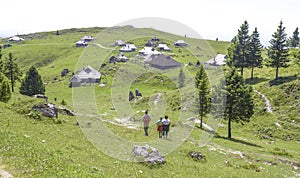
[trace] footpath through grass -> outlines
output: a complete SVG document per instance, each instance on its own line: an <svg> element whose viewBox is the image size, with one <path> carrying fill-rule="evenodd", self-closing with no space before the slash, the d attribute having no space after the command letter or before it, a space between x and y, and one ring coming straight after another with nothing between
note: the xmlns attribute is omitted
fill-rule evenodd
<svg viewBox="0 0 300 178"><path fill-rule="evenodd" d="M0 167L5 169L15 177L163 177L295 177L300 174L299 167L300 163L299 136L299 88L299 66L291 62L291 66L286 69L280 69L281 80L274 82L275 69L266 67L259 69L255 69L255 80L249 80L250 70L245 70L245 78L257 90L266 95L271 102L274 113L267 113L264 107L263 100L258 94L254 94L255 104L255 113L250 122L244 125L232 124L232 131L233 139L227 139L227 121L222 121L217 132L207 145L199 148L199 141L203 132L208 131L195 127L191 134L180 147L173 152L165 156L166 164L153 166L146 164L121 161L106 155L89 142L78 125L75 117L60 115L56 120L43 117L39 121L28 114L33 105L45 101L22 96L16 92L8 104L0 103ZM46 93L50 102L60 105L63 99L66 103L65 107L73 109L72 90L68 85L71 74L66 77L60 77L60 71L65 68L70 68L72 72L76 70L76 63L84 49L73 47L74 43L84 35L96 34L103 29L71 29L61 31L61 35L57 36L52 32L32 35L34 40L18 44L4 50L4 55L11 51L18 58L18 62L24 71L32 65L37 65L46 85ZM134 111L140 111L137 115L141 116L143 110L149 106L149 100L155 93L161 93L161 98L168 100L167 111L171 117L176 118L179 112L178 101L178 91L175 84L161 76L146 75L136 79L131 86L131 90L139 89L144 94L142 98L130 103ZM103 70L108 74L106 79L107 85L102 88L95 84L96 102L98 111L106 121L114 121L117 116L116 111L112 110L111 88L114 71L109 71L109 67L119 67L109 63ZM149 138L144 136L142 127L134 129L106 122L107 127L116 135L126 140L141 142L157 140L157 133L155 125L151 126ZM217 53L225 53L228 43L222 42L209 41ZM193 54L204 54L201 58L204 61L212 57L202 48L193 47ZM196 161L188 156L189 151L200 151L204 156L204 160ZM106 43L100 44L108 47L121 36L116 36L116 39L105 39ZM169 140L160 140L167 146L173 140L171 131ZM192 73L196 72L196 67L187 66L188 70ZM193 46L196 39L187 39L186 41ZM123 33L128 33L131 29L127 26ZM154 32L148 29L141 29L146 33ZM176 37L169 35L168 40ZM161 32L153 33L158 36ZM178 124L175 119L173 125ZM160 85L163 80L165 85ZM102 144L110 144L108 141Z"/></svg>

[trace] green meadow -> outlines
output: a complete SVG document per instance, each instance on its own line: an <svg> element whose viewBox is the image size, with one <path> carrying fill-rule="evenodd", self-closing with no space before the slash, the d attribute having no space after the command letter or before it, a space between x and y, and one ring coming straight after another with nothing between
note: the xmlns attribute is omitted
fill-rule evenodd
<svg viewBox="0 0 300 178"><path fill-rule="evenodd" d="M24 74L32 65L36 66L45 84L48 101L75 111L80 116L68 116L61 114L57 118L35 117L31 109L35 104L46 102L43 100L22 95L18 93L19 82L9 103L0 103L0 168L8 172L14 177L179 177L300 177L300 110L299 99L300 95L299 66L296 59L291 59L289 68L281 68L279 72L280 79L275 81L275 69L270 67L256 68L253 81L250 77L250 69L245 70L244 78L256 90L264 94L270 101L273 113L266 112L263 98L254 91L255 111L248 124L232 123L232 139L227 139L227 121L221 120L217 125L216 133L202 146L203 137L210 131L206 128L201 130L196 123L190 130L182 125L192 113L193 93L193 78L197 70L196 61L203 63L218 54L226 54L229 42L187 38L151 29L141 29L125 26L126 27L69 29L59 30L59 36L56 31L19 35L26 40L19 43L11 43L12 47L2 49L2 60L11 52L17 59L17 63ZM179 70L163 71L145 69L142 59L136 57L138 51L143 48L144 44L154 36L159 38L173 50L167 53L183 64L186 78L186 86L178 90L178 78ZM123 160L128 155L119 155L127 150L126 154L131 155L128 151L134 144L158 146L165 155L166 163L161 165L153 165ZM104 86L97 84L72 88L68 87L72 75L89 65L102 73L101 82ZM109 63L110 56L119 54L119 47L113 46L116 40L134 43L137 48L135 52L124 53L130 60L126 63ZM169 115L172 125L169 140L158 140L155 122L159 115ZM149 137L145 137L140 119L147 108L153 114ZM206 70L213 86L223 77L223 69L211 67ZM75 42L85 35L96 37L86 48L75 47ZM205 156L201 161L195 161L187 154L191 151L199 151ZM137 90L144 95L128 102L128 92ZM183 38L189 45L185 48L172 46L174 42ZM66 67L71 71L63 78L60 72ZM176 137L181 134L185 135L182 141ZM1 39L0 44L8 43L5 39ZM207 123L210 121L209 116L203 120ZM187 65L190 61L195 65ZM128 119L133 122L127 124Z"/></svg>

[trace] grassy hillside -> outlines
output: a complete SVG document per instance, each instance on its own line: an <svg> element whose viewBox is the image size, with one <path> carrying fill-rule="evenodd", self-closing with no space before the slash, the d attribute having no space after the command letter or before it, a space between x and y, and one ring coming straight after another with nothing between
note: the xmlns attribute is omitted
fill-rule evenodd
<svg viewBox="0 0 300 178"><path fill-rule="evenodd" d="M162 165L153 166L145 164L122 161L114 158L118 153L110 156L100 151L96 141L90 143L88 135L82 131L88 129L87 125L78 124L76 117L61 115L56 119L43 118L34 120L34 114L30 112L32 105L46 101L21 95L16 91L8 104L0 103L0 168L4 169L16 177L159 177L163 175L169 177L297 177L300 173L300 158L299 141L300 113L299 96L300 86L299 75L300 67L295 61L300 59L293 59L288 68L280 69L280 80L274 82L275 69L267 67L255 69L255 80L250 80L250 70L245 70L245 78L256 90L264 94L271 102L273 113L266 112L264 101L260 95L254 92L255 104L255 113L250 122L244 125L232 124L233 140L226 139L227 130L226 121L220 121L218 131L205 147L199 147L199 141L206 131L195 127L188 137L181 146L165 156L167 163ZM32 64L37 67L46 85L46 93L50 102L60 105L62 100L66 101L66 107L72 109L78 107L76 102L80 100L90 108L85 107L87 113L96 111L109 129L119 138L142 144L148 143L152 144L157 141L156 125L150 126L150 136L145 138L142 127L130 129L124 123L118 122L119 112L110 108L114 107L112 92L114 79L124 64L120 63L115 64L106 62L111 55L118 55L118 48L113 46L114 41L120 39L137 44L138 50L142 48L144 42L154 36L162 38L171 45L172 41L184 38L178 36L150 29L136 29L128 26L109 29L97 28L59 30L60 35L56 36L56 31L22 35L26 40L20 43L12 43L12 47L1 50L4 57L11 51L16 58L19 65L24 73ZM175 79L153 72L149 72L134 79L128 90L139 89L143 94L142 98L126 103L135 114L134 118L139 119L145 109L158 109L151 104L159 92L161 101L165 101L160 109L170 116L174 128L181 123L176 121L181 112L180 93ZM189 45L188 49L172 48L177 60L186 64L190 61L194 62L198 60L203 62L211 58L218 53L226 53L229 43L185 38ZM86 86L72 89L68 87L72 73L89 64L107 75L102 80L106 82L106 87L92 86ZM87 48L76 48L74 43L85 35L97 36L96 40ZM191 151L199 151L206 157L200 161L195 161L187 155ZM177 140L171 137L176 134L171 132L169 140L159 140L159 144L163 144L166 148ZM193 75L198 69L194 66L186 66L186 72ZM68 68L72 71L65 77L61 77L60 73L64 68ZM215 76L213 81L217 81L218 77L214 70L208 70L211 76ZM93 116L83 116L87 121L98 118ZM101 145L117 146L108 140ZM140 68L131 68L133 75ZM135 53L126 54L132 60ZM125 87L124 92L128 98L128 92ZM124 82L131 81L125 77ZM89 99L96 102L90 104ZM192 100L188 96L185 100ZM105 67L99 67L105 63ZM3 44L7 43L4 38Z"/></svg>

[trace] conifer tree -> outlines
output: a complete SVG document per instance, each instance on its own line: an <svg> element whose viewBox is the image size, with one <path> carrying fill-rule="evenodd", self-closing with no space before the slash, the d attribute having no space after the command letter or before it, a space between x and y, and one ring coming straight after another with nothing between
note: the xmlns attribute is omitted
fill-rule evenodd
<svg viewBox="0 0 300 178"><path fill-rule="evenodd" d="M178 87L180 88L184 87L185 76L183 71L182 68L181 68L179 72L179 76L178 77L179 83Z"/></svg>
<svg viewBox="0 0 300 178"><path fill-rule="evenodd" d="M8 102L11 97L11 93L9 84L9 80L7 78L4 74L0 73L0 101L3 102Z"/></svg>
<svg viewBox="0 0 300 178"><path fill-rule="evenodd" d="M272 35L272 39L270 41L271 46L270 47L270 57L269 66L274 67L276 68L275 79L278 79L279 72L279 68L282 67L288 67L288 61L289 63L288 54L288 47L286 39L285 27L283 27L283 24L281 20L280 23L278 27L276 32Z"/></svg>
<svg viewBox="0 0 300 178"><path fill-rule="evenodd" d="M237 60L238 62L239 54L238 56L240 49L237 36L235 36L231 41L231 43L228 49L226 50L228 50L228 54L229 60L227 60L227 62L228 66L233 67L237 66L235 64Z"/></svg>
<svg viewBox="0 0 300 178"><path fill-rule="evenodd" d="M20 89L20 93L26 95L31 96L37 94L44 94L45 92L45 88L40 75L39 74L37 70L33 65L27 72L24 80L22 81Z"/></svg>
<svg viewBox="0 0 300 178"><path fill-rule="evenodd" d="M257 30L257 28L256 27L252 34L250 38L250 51L248 61L248 67L251 67L251 79L253 79L254 68L257 67L262 67L262 53L261 55L262 46L260 42L259 34Z"/></svg>
<svg viewBox="0 0 300 178"><path fill-rule="evenodd" d="M211 102L210 106L212 116L214 116L214 118L218 120L223 118L224 110L225 110L226 94L223 89L225 84L225 81L221 81L219 85L216 85L212 87L211 96Z"/></svg>
<svg viewBox="0 0 300 178"><path fill-rule="evenodd" d="M249 49L250 37L248 33L249 33L249 26L247 21L243 21L245 22L241 25L239 30L238 31L238 35L233 39L233 43L228 52L229 53L230 62L229 60L230 65L240 69L241 74L243 77L243 73L245 66L246 68L248 64L247 63L249 56Z"/></svg>
<svg viewBox="0 0 300 178"><path fill-rule="evenodd" d="M200 128L202 128L203 121L203 117L209 112L210 108L209 109L210 97L210 90L208 77L203 66L204 65L200 65L199 69L196 74L195 79L195 85L197 89L198 93L197 92L196 102L198 113L200 117Z"/></svg>
<svg viewBox="0 0 300 178"><path fill-rule="evenodd" d="M5 61L4 60L3 71L4 73L10 81L11 83L11 89L13 93L14 91L15 82L18 80L20 80L21 76L22 75L17 63L16 62L16 58L13 57L12 53L9 53L9 54Z"/></svg>
<svg viewBox="0 0 300 178"><path fill-rule="evenodd" d="M236 69L232 68L225 76L225 80L224 91L226 95L226 101L224 113L224 118L229 121L228 122L228 138L231 138L231 122L249 122L251 116L253 115L254 111L253 106L254 108L253 102L252 95L251 97L252 90L251 86L247 85L244 80L243 77L236 72Z"/></svg>
<svg viewBox="0 0 300 178"><path fill-rule="evenodd" d="M290 46L296 48L294 47L298 47L300 41L299 40L299 35L298 26L293 33L293 35L291 39L290 40Z"/></svg>

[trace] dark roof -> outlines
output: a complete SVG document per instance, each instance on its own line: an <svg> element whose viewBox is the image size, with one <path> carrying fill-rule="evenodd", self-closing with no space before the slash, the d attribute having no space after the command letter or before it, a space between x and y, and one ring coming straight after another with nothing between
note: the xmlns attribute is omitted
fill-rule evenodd
<svg viewBox="0 0 300 178"><path fill-rule="evenodd" d="M149 46L149 47L154 45L155 44L151 41L148 41L145 45L145 46Z"/></svg>
<svg viewBox="0 0 300 178"><path fill-rule="evenodd" d="M152 38L151 41L159 41L159 37L158 39L156 36Z"/></svg>
<svg viewBox="0 0 300 178"><path fill-rule="evenodd" d="M167 56L163 54L158 54L160 55L152 55L150 58L150 60L144 61L149 64L150 64L150 66L161 69L166 69L180 67L182 66L182 64L178 62L169 56Z"/></svg>

